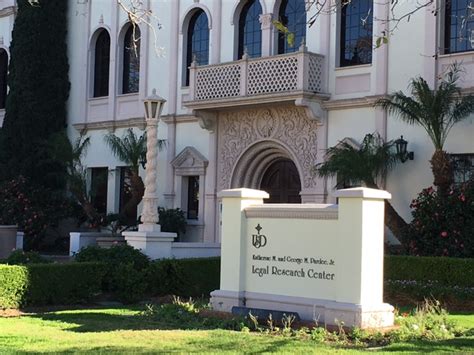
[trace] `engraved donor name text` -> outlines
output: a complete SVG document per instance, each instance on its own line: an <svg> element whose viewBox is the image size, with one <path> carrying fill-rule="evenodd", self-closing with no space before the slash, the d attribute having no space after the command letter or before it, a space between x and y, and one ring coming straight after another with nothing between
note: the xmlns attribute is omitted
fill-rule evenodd
<svg viewBox="0 0 474 355"><path fill-rule="evenodd" d="M319 257L303 257L281 256L273 256L254 254L252 256L251 273L259 277L267 277L267 276L304 278L333 281L336 276L334 270L330 270L335 266L335 261L332 259L327 260ZM287 267L283 266L280 264L291 264ZM268 265L255 265L260 263Z"/></svg>

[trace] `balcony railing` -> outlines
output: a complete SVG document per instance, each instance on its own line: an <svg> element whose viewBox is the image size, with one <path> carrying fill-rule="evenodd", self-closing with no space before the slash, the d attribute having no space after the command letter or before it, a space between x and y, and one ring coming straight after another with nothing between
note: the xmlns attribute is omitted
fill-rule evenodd
<svg viewBox="0 0 474 355"><path fill-rule="evenodd" d="M303 47L299 52L268 57L249 59L244 55L243 59L232 62L214 65L198 66L193 62L190 68L190 91L189 98L184 105L191 106L207 101L233 101L241 99L269 96L273 94L292 93L300 93L317 94L323 92L323 66L324 56L309 52Z"/></svg>

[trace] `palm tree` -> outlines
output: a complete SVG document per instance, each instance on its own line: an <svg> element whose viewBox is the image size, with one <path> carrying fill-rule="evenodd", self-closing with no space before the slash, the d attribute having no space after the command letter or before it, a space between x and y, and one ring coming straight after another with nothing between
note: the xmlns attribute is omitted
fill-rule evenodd
<svg viewBox="0 0 474 355"><path fill-rule="evenodd" d="M326 161L316 166L316 170L319 176L324 177L337 177L336 188L343 188L349 186L356 186L365 185L366 187L379 189L377 182L386 176L399 160L398 156L394 150L394 141L385 142L377 133L372 134L367 134L359 147L354 143L347 141L341 141L335 146L328 149L326 153ZM387 200L385 200L385 223L387 226L402 244L404 243L403 236L403 231L407 224L404 220Z"/></svg>
<svg viewBox="0 0 474 355"><path fill-rule="evenodd" d="M435 185L441 193L446 193L453 182L453 171L449 156L443 149L448 134L453 126L474 112L474 95L463 95L457 84L461 70L458 64L453 64L447 72L437 88L431 89L426 81L420 77L412 79L410 83L411 97L400 91L394 93L387 98L378 100L375 105L383 108L411 125L419 125L423 127L434 144L435 151L430 161Z"/></svg>
<svg viewBox="0 0 474 355"><path fill-rule="evenodd" d="M91 199L87 191L86 169L82 164L82 158L90 144L90 137L86 137L82 133L70 147L68 152L69 156L67 163L68 189L81 206L89 221L93 221L97 219L98 213L91 201Z"/></svg>
<svg viewBox="0 0 474 355"><path fill-rule="evenodd" d="M50 144L53 155L60 161L64 162L67 180L68 191L81 207L86 216L89 221L95 221L99 216L95 208L92 203L86 187L87 182L86 175L86 169L82 164L82 157L86 152L90 144L90 137L86 137L84 133L81 133L79 137L72 143L64 132L52 136Z"/></svg>
<svg viewBox="0 0 474 355"><path fill-rule="evenodd" d="M146 146L147 142L145 133L139 137L138 137L130 127L121 138L116 136L115 134L109 134L104 137L105 141L117 158L128 166L130 170L130 179L131 197L123 208L122 214L126 216L134 212L142 199L145 189L145 187L142 179L139 175L139 168L140 164L144 163L146 158ZM165 145L165 140L158 140L158 149L162 150Z"/></svg>

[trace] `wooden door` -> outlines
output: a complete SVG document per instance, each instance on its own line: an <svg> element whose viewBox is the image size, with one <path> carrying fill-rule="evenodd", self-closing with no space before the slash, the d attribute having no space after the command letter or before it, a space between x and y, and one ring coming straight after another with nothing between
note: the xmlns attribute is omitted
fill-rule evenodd
<svg viewBox="0 0 474 355"><path fill-rule="evenodd" d="M301 183L297 169L294 163L288 159L280 160L274 163L268 168L263 177L260 188L270 194L270 198L264 201L267 203L301 203L300 190L301 192Z"/></svg>

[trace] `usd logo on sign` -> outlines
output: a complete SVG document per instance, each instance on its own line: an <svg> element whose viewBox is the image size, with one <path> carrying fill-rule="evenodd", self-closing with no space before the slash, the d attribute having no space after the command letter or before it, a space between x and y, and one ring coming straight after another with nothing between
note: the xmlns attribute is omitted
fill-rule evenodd
<svg viewBox="0 0 474 355"><path fill-rule="evenodd" d="M261 234L260 233L263 228L262 228L259 223L255 229L257 230L257 234L253 234L252 237L252 244L256 249L266 246L267 242L267 238L265 235Z"/></svg>

